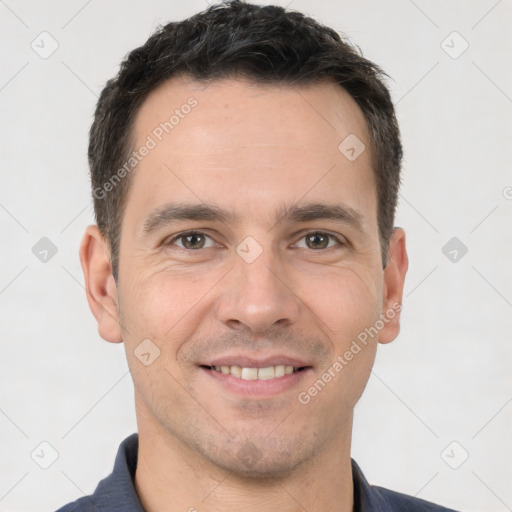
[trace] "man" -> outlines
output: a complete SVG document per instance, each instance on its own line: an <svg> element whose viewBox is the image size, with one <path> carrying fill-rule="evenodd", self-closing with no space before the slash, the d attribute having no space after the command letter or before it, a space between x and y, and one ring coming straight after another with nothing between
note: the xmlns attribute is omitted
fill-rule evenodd
<svg viewBox="0 0 512 512"><path fill-rule="evenodd" d="M87 228L80 251L89 304L105 341L124 344L134 385L138 432L121 443L113 473L101 482L93 495L63 507L61 511L338 511L439 511L448 509L369 484L350 455L353 410L367 383L379 343L389 343L398 335L403 286L408 265L404 231L393 224L399 184L402 150L394 110L379 68L362 57L336 33L299 13L272 6L262 7L235 1L215 6L184 21L166 25L126 58L116 79L110 80L101 94L90 135L89 155L97 226Z"/></svg>

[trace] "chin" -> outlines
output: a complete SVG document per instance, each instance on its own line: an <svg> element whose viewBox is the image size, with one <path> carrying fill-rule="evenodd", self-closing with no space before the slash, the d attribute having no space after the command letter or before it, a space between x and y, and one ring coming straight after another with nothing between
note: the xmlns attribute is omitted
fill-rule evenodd
<svg viewBox="0 0 512 512"><path fill-rule="evenodd" d="M230 473L235 477L257 479L261 480L287 478L312 457L317 449L303 439L290 440L290 438L270 439L262 436L257 440L253 438L246 438L242 440L229 440L226 446L222 447L216 444L203 451L203 456L209 460L212 464Z"/></svg>

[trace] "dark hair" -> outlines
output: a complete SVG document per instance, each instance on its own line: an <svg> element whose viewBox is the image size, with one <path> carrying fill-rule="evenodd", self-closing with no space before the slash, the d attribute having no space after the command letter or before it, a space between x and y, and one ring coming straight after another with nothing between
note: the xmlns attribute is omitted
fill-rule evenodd
<svg viewBox="0 0 512 512"><path fill-rule="evenodd" d="M140 47L133 50L124 60L116 77L108 81L100 96L91 129L88 153L96 219L99 228L110 246L113 274L117 282L120 234L126 195L131 182L131 174L116 175L128 159L133 148L133 124L135 116L148 94L164 81L181 74L186 74L197 80L209 81L232 77L244 77L262 84L280 83L298 85L330 80L336 82L352 96L362 110L369 129L378 202L378 221L383 267L387 265L387 252L392 233L399 186L402 149L398 125L389 92L381 79L386 76L378 66L363 57L360 50L347 42L335 31L298 12L291 12L277 6L260 6L236 0L223 2L180 22L172 22L160 28Z"/></svg>

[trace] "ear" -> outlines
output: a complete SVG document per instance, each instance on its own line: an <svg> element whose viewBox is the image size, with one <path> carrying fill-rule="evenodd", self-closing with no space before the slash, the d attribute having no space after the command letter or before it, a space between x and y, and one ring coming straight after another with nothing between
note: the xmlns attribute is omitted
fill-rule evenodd
<svg viewBox="0 0 512 512"><path fill-rule="evenodd" d="M104 340L114 343L122 342L122 332L119 322L117 289L112 273L112 266L110 260L110 250L97 225L92 225L87 228L82 240L80 251L80 259L85 281L86 295L91 310L98 324L98 332Z"/></svg>
<svg viewBox="0 0 512 512"><path fill-rule="evenodd" d="M389 245L388 256L388 262L384 271L383 304L381 315L384 325L379 334L379 342L384 344L392 341L398 336L400 329L400 313L402 306L402 300L405 277L408 267L408 258L406 250L405 233L402 228L395 228Z"/></svg>

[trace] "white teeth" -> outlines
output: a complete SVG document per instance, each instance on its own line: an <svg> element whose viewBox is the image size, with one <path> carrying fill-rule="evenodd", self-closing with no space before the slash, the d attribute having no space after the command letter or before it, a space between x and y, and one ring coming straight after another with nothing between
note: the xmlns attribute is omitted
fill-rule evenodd
<svg viewBox="0 0 512 512"><path fill-rule="evenodd" d="M215 366L211 368L220 373L233 376L245 380L268 380L276 378L279 378L292 373L299 369L289 365L278 365L261 368L233 366L228 366L224 365L222 366Z"/></svg>
<svg viewBox="0 0 512 512"><path fill-rule="evenodd" d="M231 375L235 376L236 377L241 378L242 374L242 368L238 366L234 365L234 366L229 367L231 371L230 370Z"/></svg>
<svg viewBox="0 0 512 512"><path fill-rule="evenodd" d="M257 368L253 368L243 367L242 370L241 374L241 378L244 380L257 380L258 378L258 370Z"/></svg>
<svg viewBox="0 0 512 512"><path fill-rule="evenodd" d="M259 368L258 371L258 379L261 380L266 380L273 379L275 376L275 371L273 366L269 366L271 367Z"/></svg>
<svg viewBox="0 0 512 512"><path fill-rule="evenodd" d="M275 367L275 377L281 377L285 375L285 366L283 365L278 365L276 366Z"/></svg>

